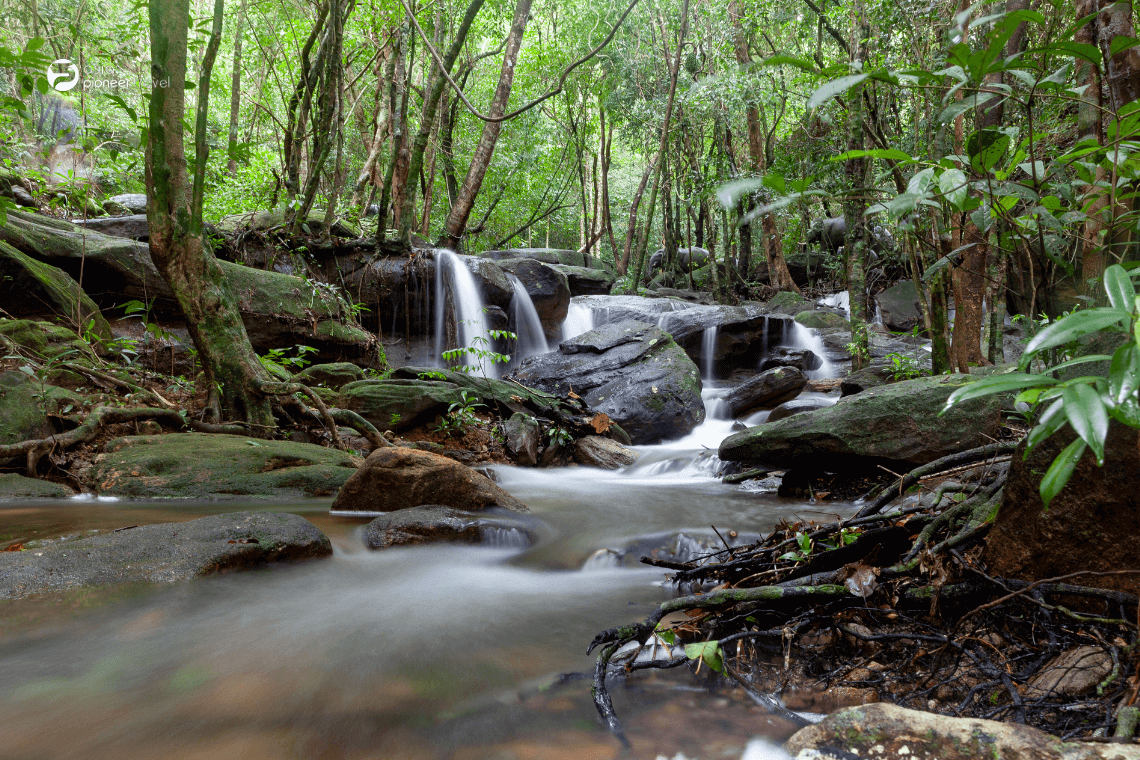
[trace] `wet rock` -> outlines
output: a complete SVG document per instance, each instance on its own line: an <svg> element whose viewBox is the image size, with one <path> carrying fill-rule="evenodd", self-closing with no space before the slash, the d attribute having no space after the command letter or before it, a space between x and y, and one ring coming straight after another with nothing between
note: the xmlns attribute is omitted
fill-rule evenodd
<svg viewBox="0 0 1140 760"><path fill-rule="evenodd" d="M124 216L110 217L99 217L92 219L73 219L72 224L106 235L144 242L149 241L149 226L145 213Z"/></svg>
<svg viewBox="0 0 1140 760"><path fill-rule="evenodd" d="M376 449L356 473L344 484L332 506L333 511L388 512L424 505L438 505L476 512L492 507L499 507L516 512L528 512L528 507L497 486L486 476L447 457L413 449L397 447Z"/></svg>
<svg viewBox="0 0 1140 760"><path fill-rule="evenodd" d="M541 437L540 426L533 416L520 412L515 412L504 424L507 448L515 457L519 465L526 466L534 466L538 464L538 454Z"/></svg>
<svg viewBox="0 0 1140 760"><path fill-rule="evenodd" d="M349 383L342 388L339 402L341 407L358 413L380 430L405 430L416 426L447 410L451 404L464 402L459 386L449 382L424 379L389 379L385 380L366 380Z"/></svg>
<svg viewBox="0 0 1140 760"><path fill-rule="evenodd" d="M360 460L347 453L309 444L248 438L241 436L194 433L130 436L109 441L87 474L90 486L100 494L134 498L213 498L229 496L282 499L332 495L354 473Z"/></svg>
<svg viewBox="0 0 1140 760"><path fill-rule="evenodd" d="M767 303L767 308L770 312L794 316L800 312L812 309L812 303L801 295L791 291L782 291L773 296Z"/></svg>
<svg viewBox="0 0 1140 760"><path fill-rule="evenodd" d="M1113 666L1112 658L1104 648L1093 646L1082 646L1065 652L1055 658L1028 682L1025 693L1026 698L1035 699L1061 696L1066 697L1077 696L1091 692L1111 673Z"/></svg>
<svg viewBox="0 0 1140 760"><path fill-rule="evenodd" d="M37 316L47 314L63 316L67 321L73 321L77 313L81 315L84 326L91 325L91 332L102 340L112 337L109 325L94 302L68 273L54 266L37 260L0 241L0 299L7 315L18 317Z"/></svg>
<svg viewBox="0 0 1140 760"><path fill-rule="evenodd" d="M516 248L504 250L492 250L483 252L481 256L496 260L503 259L531 258L549 264L556 264L567 265L592 269L608 269L607 264L600 259L574 250L543 248Z"/></svg>
<svg viewBox="0 0 1140 760"><path fill-rule="evenodd" d="M557 331L566 317L570 305L571 290L567 275L552 266L532 258L502 259L496 262L502 269L516 276L521 282L527 291L543 326L547 332Z"/></svg>
<svg viewBox="0 0 1140 760"><path fill-rule="evenodd" d="M850 396L868 389L888 384L894 380L887 365L879 363L852 373L843 378L840 387L842 397Z"/></svg>
<svg viewBox="0 0 1140 760"><path fill-rule="evenodd" d="M603 269L593 269L584 267L559 264L550 264L553 268L566 276L572 297L595 295L609 295L615 280L614 275Z"/></svg>
<svg viewBox="0 0 1140 760"><path fill-rule="evenodd" d="M819 757L809 752L841 751L860 757L902 758L937 758L941 760L975 760L979 758L1032 758L1036 760L1090 760L1114 758L1121 760L1140 760L1140 747L1124 745L1098 745L1080 742L1065 743L1055 736L1025 725L970 718L958 718L908 709L885 703L876 703L841 710L796 733L783 745L788 752L797 757Z"/></svg>
<svg viewBox="0 0 1140 760"><path fill-rule="evenodd" d="M68 498L74 495L75 491L65 485L38 479L25 477L21 475L12 473L0 473L0 500L17 500L29 498Z"/></svg>
<svg viewBox="0 0 1140 760"><path fill-rule="evenodd" d="M186 522L143 526L79 539L56 542L42 547L33 545L21 552L0 552L0 599L16 599L52 591L135 582L167 583L270 562L328 556L332 554L331 541L311 523L297 515L268 512L240 512L202 518Z"/></svg>
<svg viewBox="0 0 1140 760"><path fill-rule="evenodd" d="M808 349L802 349L783 347L778 347L771 350L769 354L762 362L760 366L761 372L778 367L793 367L803 372L818 369L823 366L823 359Z"/></svg>
<svg viewBox="0 0 1140 760"><path fill-rule="evenodd" d="M591 410L605 414L624 429L634 444L645 444L681 437L691 431L704 417L700 376L696 366L667 333L652 325L632 320L608 324L562 343L557 352L530 357L523 361L513 375L525 385L552 393L565 394L572 390L584 399Z"/></svg>
<svg viewBox="0 0 1140 760"><path fill-rule="evenodd" d="M919 305L921 298L912 280L904 280L877 294L875 298L882 321L885 327L892 332L909 332L923 321L921 310Z"/></svg>
<svg viewBox="0 0 1140 760"><path fill-rule="evenodd" d="M797 313L794 318L796 322L810 329L829 329L842 328L850 330L850 322L840 315L829 311L819 310L809 310Z"/></svg>
<svg viewBox="0 0 1140 760"><path fill-rule="evenodd" d="M800 392L807 383L807 377L796 367L777 367L763 372L748 380L733 389L726 398L730 408L732 417L738 417L758 409L773 407L792 398Z"/></svg>
<svg viewBox="0 0 1140 760"><path fill-rule="evenodd" d="M145 215L147 210L147 199L145 194L122 194L113 196L107 199L104 203L112 203L124 208L131 213Z"/></svg>
<svg viewBox="0 0 1140 760"><path fill-rule="evenodd" d="M774 468L816 466L826 465L831 471L865 468L883 460L912 465L923 464L944 456L988 443L998 436L1003 399L997 396L973 400L957 405L943 416L939 416L947 398L954 390L976 378L958 375L911 380L871 389L843 399L833 406L803 413L732 435L720 444L720 459Z"/></svg>
<svg viewBox="0 0 1140 760"><path fill-rule="evenodd" d="M293 376L293 380L308 385L321 385L329 388L338 389L352 382L364 380L364 372L356 365L345 362L310 365Z"/></svg>
<svg viewBox="0 0 1140 760"><path fill-rule="evenodd" d="M986 545L984 559L991 571L999 576L1032 580L1059 576L1080 571L1106 571L1137 567L1136 558L1140 556L1140 522L1136 518L1137 495L1140 491L1140 432L1111 420L1106 440L1104 466L1098 467L1090 451L1080 458L1068 483L1044 510L1038 484L1056 456L1077 437L1067 428L1040 443L1025 458L1024 443L1013 454L1003 500ZM1078 583L1140 594L1140 576L1084 576Z"/></svg>
<svg viewBox="0 0 1140 760"><path fill-rule="evenodd" d="M792 416L801 413L826 408L832 405L831 401L825 399L813 398L808 399L796 399L785 402L774 408L768 416L767 421L769 423L775 422Z"/></svg>
<svg viewBox="0 0 1140 760"><path fill-rule="evenodd" d="M584 437L575 441L573 445L573 456L575 461L582 465L611 470L615 470L633 463L638 459L638 453L610 439L597 435Z"/></svg>
<svg viewBox="0 0 1140 760"><path fill-rule="evenodd" d="M659 297L676 298L691 303L705 305L711 305L715 304L715 299L711 293L704 291L697 291L686 289L680 289L661 286L657 288L656 291Z"/></svg>
<svg viewBox="0 0 1140 760"><path fill-rule="evenodd" d="M396 546L444 542L480 544L487 543L502 545L508 542L500 539L510 533L514 545L524 547L534 541L527 526L519 520L497 515L489 519L485 513L477 514L451 507L436 505L423 505L395 511L376 518L362 529L365 542L371 549L381 549Z"/></svg>

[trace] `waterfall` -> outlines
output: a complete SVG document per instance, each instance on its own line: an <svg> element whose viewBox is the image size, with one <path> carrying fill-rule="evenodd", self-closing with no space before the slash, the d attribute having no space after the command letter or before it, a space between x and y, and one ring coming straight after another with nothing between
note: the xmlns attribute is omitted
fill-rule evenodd
<svg viewBox="0 0 1140 760"><path fill-rule="evenodd" d="M809 378L816 379L831 378L836 376L831 362L827 359L826 350L821 339L815 331L805 327L798 322L792 321L792 331L791 344L797 348L810 350L818 356L823 363L819 368L805 373Z"/></svg>
<svg viewBox="0 0 1140 760"><path fill-rule="evenodd" d="M702 367L702 379L706 381L711 381L715 379L716 349L719 325L712 325L704 329L702 337L701 359Z"/></svg>
<svg viewBox="0 0 1140 760"><path fill-rule="evenodd" d="M571 301L567 315L561 326L561 339L566 340L590 331L594 329L594 311L590 307Z"/></svg>
<svg viewBox="0 0 1140 760"><path fill-rule="evenodd" d="M512 366L516 365L526 357L550 351L541 321L530 297L521 281L514 274L507 274L514 290L510 305L510 327L517 337L515 344L515 351L512 357Z"/></svg>
<svg viewBox="0 0 1140 760"><path fill-rule="evenodd" d="M442 356L447 347L448 332L447 313L448 294L453 305L457 347L488 351L493 350L485 318L484 305L476 280L461 258L453 252L445 249L435 249L436 274L435 289L435 357L439 366L447 366ZM482 371L488 377L498 377L498 367L493 363L481 360L471 353L465 353L460 363L475 366L482 364Z"/></svg>
<svg viewBox="0 0 1140 760"><path fill-rule="evenodd" d="M763 363L769 352L769 330L770 318L765 315L763 322L761 348L760 358L757 366Z"/></svg>

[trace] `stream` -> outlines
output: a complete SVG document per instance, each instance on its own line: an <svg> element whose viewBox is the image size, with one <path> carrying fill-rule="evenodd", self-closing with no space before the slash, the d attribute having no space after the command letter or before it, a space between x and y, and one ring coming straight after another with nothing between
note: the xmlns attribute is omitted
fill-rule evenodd
<svg viewBox="0 0 1140 760"><path fill-rule="evenodd" d="M180 584L93 590L7 603L0 627L0 713L5 717L0 756L7 758L608 758L613 757L757 760L788 757L778 746L795 728L722 685L711 688L686 668L641 672L610 688L633 748L627 756L600 723L590 697L588 643L601 629L638 620L674 593L663 571L636 562L643 550L668 546L682 552L720 546L711 526L740 543L788 518L826 520L855 511L850 503L811 504L722 484L714 475L716 447L733 425L714 413L723 388L704 391L710 419L682 441L640 448L640 461L622 471L494 467L492 477L531 508L540 525L537 544L528 548L447 545L368 551L357 534L366 519L330 515L328 499L294 503L69 501L0 504L0 538L22 540L180 520L249 508L300 513L327 533L335 544L332 558L222 575Z"/></svg>

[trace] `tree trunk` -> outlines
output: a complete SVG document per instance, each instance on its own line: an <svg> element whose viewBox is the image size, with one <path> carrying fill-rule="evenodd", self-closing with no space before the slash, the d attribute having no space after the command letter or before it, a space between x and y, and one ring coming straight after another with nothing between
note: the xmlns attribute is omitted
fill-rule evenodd
<svg viewBox="0 0 1140 760"><path fill-rule="evenodd" d="M412 145L408 168L408 174L414 182L420 175L423 165L425 152L432 131L436 123L436 114L444 89L448 85L444 76L438 70L438 66L433 59L429 80L430 86L421 115L420 126ZM449 48L443 58L443 71L449 76L465 43L471 27L485 0L471 0ZM401 241L408 241L414 222L413 216L414 196L413 192L406 192L403 201L399 228Z"/></svg>
<svg viewBox="0 0 1140 760"><path fill-rule="evenodd" d="M151 0L149 11L153 81L169 86L153 86L149 106L150 136L146 149L146 175L151 256L186 317L186 323L204 369L207 386L218 391L223 411L251 425L251 435L266 436L275 425L263 384L271 379L253 351L246 331L217 261L203 241L200 195L196 200L188 174L183 138L189 0ZM203 119L208 102L209 72L205 66L199 84L199 111ZM223 1L216 0L213 41L220 37ZM199 165L205 168L205 155L200 155Z"/></svg>
<svg viewBox="0 0 1140 760"><path fill-rule="evenodd" d="M484 123L483 131L463 184L445 222L445 228L439 244L444 247L457 249L473 209L475 201L490 164L501 128L502 121L489 121ZM505 112L513 84L516 63L526 25L529 18L532 0L517 0L514 16L509 34L499 81L488 115L494 119L501 117Z"/></svg>
<svg viewBox="0 0 1140 760"><path fill-rule="evenodd" d="M377 90L383 92L374 122L372 140L368 154L354 185L351 204L353 208L361 208L364 201L364 189L370 181L374 184L379 184L376 180L376 166L385 145L391 114L390 107L394 85L396 54L395 50L389 50L388 59L382 67L377 67L383 73L378 77Z"/></svg>
<svg viewBox="0 0 1140 760"><path fill-rule="evenodd" d="M637 223L638 209L652 173L654 172L657 162L656 156L644 170L640 183L634 194L630 208L628 229L621 256L616 265L618 276L627 276L631 252L637 233Z"/></svg>
<svg viewBox="0 0 1140 760"><path fill-rule="evenodd" d="M246 16L246 0L242 0L235 32L231 86L230 113L227 153L228 157L227 173L231 178L236 176L237 170L236 153L238 142L238 121L240 109L240 99L243 32Z"/></svg>

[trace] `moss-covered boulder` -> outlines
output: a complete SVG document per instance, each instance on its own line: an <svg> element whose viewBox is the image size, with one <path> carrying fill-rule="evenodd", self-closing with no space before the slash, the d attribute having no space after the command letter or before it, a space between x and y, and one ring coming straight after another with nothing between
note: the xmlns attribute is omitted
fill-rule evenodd
<svg viewBox="0 0 1140 760"><path fill-rule="evenodd" d="M631 320L608 324L561 343L559 351L528 357L513 374L522 384L548 392L566 394L572 391L584 399L591 410L604 413L621 426L635 444L645 444L683 437L704 419L700 374L696 366L668 333L649 323Z"/></svg>
<svg viewBox="0 0 1140 760"><path fill-rule="evenodd" d="M449 405L465 401L457 384L439 380L415 378L410 379L366 380L349 383L342 388L339 398L339 406L358 413L380 430L406 430L429 421L435 416L447 411Z"/></svg>
<svg viewBox="0 0 1140 760"><path fill-rule="evenodd" d="M827 408L810 411L732 435L720 443L720 459L779 469L798 467L833 471L859 469L886 461L915 466L990 442L998 436L1003 398L996 396L968 401L939 416L948 396L957 388L978 379L970 376L952 375L917 379L868 389Z"/></svg>
<svg viewBox="0 0 1140 760"><path fill-rule="evenodd" d="M43 438L56 431L51 422L51 418L80 405L81 399L70 391L45 383L20 371L13 370L0 373L0 445L9 445L27 440Z"/></svg>
<svg viewBox="0 0 1140 760"><path fill-rule="evenodd" d="M32 258L0 240L0 299L7 313L17 317L41 315L48 312L60 315L70 322L78 315L84 326L91 324L91 331L101 339L109 340L111 336L110 328L97 306L70 275L58 268Z"/></svg>
<svg viewBox="0 0 1140 760"><path fill-rule="evenodd" d="M566 276L572 297L588 295L609 295L615 281L614 275L606 270L559 264L551 264L553 268Z"/></svg>
<svg viewBox="0 0 1140 760"><path fill-rule="evenodd" d="M130 436L109 441L88 474L89 486L100 494L134 498L214 498L230 496L283 499L334 494L355 471L360 461L348 453L309 444L248 438L241 436L182 433L178 434Z"/></svg>
<svg viewBox="0 0 1140 760"><path fill-rule="evenodd" d="M305 368L293 376L293 380L312 386L324 386L329 388L338 389L349 383L365 379L363 371L356 365L345 362L313 365Z"/></svg>
<svg viewBox="0 0 1140 760"><path fill-rule="evenodd" d="M806 310L796 314L794 318L796 322L808 328L815 329L824 329L845 328L850 330L850 322L840 315L826 311Z"/></svg>
<svg viewBox="0 0 1140 760"><path fill-rule="evenodd" d="M767 303L767 307L770 312L791 315L795 315L802 311L811 309L812 304L800 294L790 291L781 291L771 298Z"/></svg>
<svg viewBox="0 0 1140 760"><path fill-rule="evenodd" d="M79 338L73 330L48 322L25 319L0 319L0 344L7 341L29 352L43 360L78 361L85 360L94 362L98 360L89 344Z"/></svg>
<svg viewBox="0 0 1140 760"><path fill-rule="evenodd" d="M28 477L13 473L1 473L0 478L0 501L22 500L32 498L67 498L74 495L74 491L67 486L52 482Z"/></svg>
<svg viewBox="0 0 1140 760"><path fill-rule="evenodd" d="M281 228L285 220L284 209L273 209L241 213L225 217L216 224L217 228L223 232L234 233L244 230L266 232ZM338 218L334 222L330 232L334 236L348 238L360 238L360 229ZM315 208L309 214L305 222L308 234L318 234L323 231L325 212Z"/></svg>
<svg viewBox="0 0 1140 760"><path fill-rule="evenodd" d="M0 599L15 599L53 591L135 582L168 583L276 561L307 559L332 555L331 541L311 523L298 515L268 512L241 512L211 516L185 522L141 526L75 540L64 540L29 546L27 551L0 553Z"/></svg>

